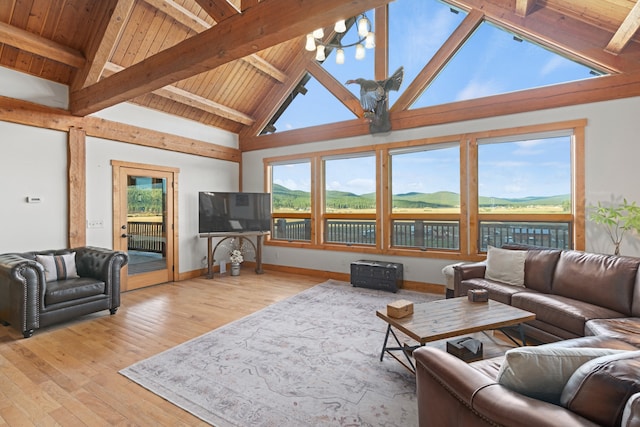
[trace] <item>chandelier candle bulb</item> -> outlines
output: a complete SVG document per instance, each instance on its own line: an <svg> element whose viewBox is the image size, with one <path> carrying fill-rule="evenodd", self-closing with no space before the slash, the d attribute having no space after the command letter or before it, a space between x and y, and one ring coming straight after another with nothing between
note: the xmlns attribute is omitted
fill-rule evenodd
<svg viewBox="0 0 640 427"><path fill-rule="evenodd" d="M360 60L364 59L365 55L365 50L364 46L360 43L356 45L355 59Z"/></svg>
<svg viewBox="0 0 640 427"><path fill-rule="evenodd" d="M314 30L312 34L314 38L319 39L323 38L324 36L324 32L322 28L320 28L315 30Z"/></svg>
<svg viewBox="0 0 640 427"><path fill-rule="evenodd" d="M309 33L307 36L305 48L308 51L314 51L316 50L316 46L313 34Z"/></svg>
<svg viewBox="0 0 640 427"><path fill-rule="evenodd" d="M335 23L334 31L338 33L344 33L346 30L346 24L344 19L340 20Z"/></svg>

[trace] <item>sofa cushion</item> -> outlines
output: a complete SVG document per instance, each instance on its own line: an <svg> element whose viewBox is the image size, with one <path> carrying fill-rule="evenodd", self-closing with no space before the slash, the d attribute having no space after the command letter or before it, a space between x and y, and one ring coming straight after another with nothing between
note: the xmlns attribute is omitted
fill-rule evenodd
<svg viewBox="0 0 640 427"><path fill-rule="evenodd" d="M582 347L572 348L542 345L537 347L522 347L509 350L505 353L505 358L498 375L497 381L504 386L523 395L559 405L561 395L566 383L574 372L583 364L592 359L611 354L619 353L624 350Z"/></svg>
<svg viewBox="0 0 640 427"><path fill-rule="evenodd" d="M475 278L473 279L468 279L461 281L459 287L460 295L463 296L467 294L468 290L475 289L486 289L489 293L489 298L496 301L509 305L511 304L511 299L513 294L527 291L527 289L520 286L509 285L504 283L482 278Z"/></svg>
<svg viewBox="0 0 640 427"><path fill-rule="evenodd" d="M77 273L75 259L76 253L72 251L71 253L56 255L36 255L35 258L44 268L46 282L76 278L79 277Z"/></svg>
<svg viewBox="0 0 640 427"><path fill-rule="evenodd" d="M557 295L532 292L520 292L512 296L511 304L515 307L536 313L536 323L544 323L552 325L558 328L566 330L577 336L584 336L585 324L588 320L599 318L611 318L624 317L624 314L597 305Z"/></svg>
<svg viewBox="0 0 640 427"><path fill-rule="evenodd" d="M96 279L85 277L80 278L48 282L45 295L45 304L47 305L60 303L87 297L103 294L105 293L105 283Z"/></svg>
<svg viewBox="0 0 640 427"><path fill-rule="evenodd" d="M625 314L625 317L631 315L631 304L638 268L640 264L640 258L621 257L573 251L563 251L557 264L552 285L552 292L555 294L600 306Z"/></svg>
<svg viewBox="0 0 640 427"><path fill-rule="evenodd" d="M599 319L593 319L586 322L585 327L585 336L589 336L593 335L598 336L609 336L632 344L639 348L640 348L640 318L636 317L631 317L629 318Z"/></svg>
<svg viewBox="0 0 640 427"><path fill-rule="evenodd" d="M558 249L548 250L544 250L532 249L527 252L525 263L525 286L536 291L546 293L551 293L551 289L554 272L562 251Z"/></svg>
<svg viewBox="0 0 640 427"><path fill-rule="evenodd" d="M566 384L561 396L561 404L568 409L594 422L604 426L616 426L620 425L625 404L633 394L640 392L640 350L610 355L591 360L577 369Z"/></svg>
<svg viewBox="0 0 640 427"><path fill-rule="evenodd" d="M485 278L517 286L524 286L524 265L527 253L526 251L511 250L496 248L489 245L487 254Z"/></svg>

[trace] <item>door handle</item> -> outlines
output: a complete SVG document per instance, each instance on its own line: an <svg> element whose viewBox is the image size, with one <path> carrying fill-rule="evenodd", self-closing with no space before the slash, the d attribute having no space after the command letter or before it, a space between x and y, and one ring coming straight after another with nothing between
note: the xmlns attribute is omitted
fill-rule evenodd
<svg viewBox="0 0 640 427"><path fill-rule="evenodd" d="M124 232L121 236L122 238L126 238L130 236L129 235L125 233Z"/></svg>

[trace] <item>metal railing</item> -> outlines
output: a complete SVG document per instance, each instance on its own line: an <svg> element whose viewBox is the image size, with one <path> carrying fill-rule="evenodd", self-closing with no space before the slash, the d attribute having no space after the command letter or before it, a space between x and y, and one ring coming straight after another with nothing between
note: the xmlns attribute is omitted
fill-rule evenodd
<svg viewBox="0 0 640 427"><path fill-rule="evenodd" d="M562 249L571 249L572 245L571 230L571 223L567 222L512 222L480 221L479 247L481 251L486 251L489 246L500 247L505 244L519 244Z"/></svg>
<svg viewBox="0 0 640 427"><path fill-rule="evenodd" d="M497 247L507 244L519 244L564 249L572 248L571 231L571 222L531 222L481 221L479 227L479 247L481 251L486 251L489 245ZM392 222L392 245L398 247L410 247L426 249L460 250L460 226L458 221L397 220ZM376 244L376 235L375 220L327 220L325 241L335 243L372 245ZM311 241L311 219L291 219L279 218L274 220L274 239L293 241Z"/></svg>
<svg viewBox="0 0 640 427"><path fill-rule="evenodd" d="M439 222L419 220L414 221L393 221L392 227L393 231L392 238L393 246L410 247L416 247L426 249L439 249L458 250L460 247L459 221L439 221Z"/></svg>
<svg viewBox="0 0 640 427"><path fill-rule="evenodd" d="M127 224L127 242L128 250L134 250L165 254L165 233L164 224L160 222L151 222L129 221Z"/></svg>

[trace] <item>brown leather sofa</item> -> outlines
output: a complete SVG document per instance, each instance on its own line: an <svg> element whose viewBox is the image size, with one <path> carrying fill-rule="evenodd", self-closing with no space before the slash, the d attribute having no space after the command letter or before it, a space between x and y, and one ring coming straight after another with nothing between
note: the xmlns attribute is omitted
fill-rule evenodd
<svg viewBox="0 0 640 427"><path fill-rule="evenodd" d="M527 249L524 267L524 286L514 286L485 278L486 263L467 264L454 267L454 296L463 296L471 289L487 289L490 298L535 313L537 318L523 325L527 336L543 343L580 337L587 335L610 335L640 346L640 277L638 273L640 258L597 254L571 250L539 249ZM523 249L517 246L508 249Z"/></svg>
<svg viewBox="0 0 640 427"><path fill-rule="evenodd" d="M102 310L108 310L114 315L120 305L120 269L128 263L128 255L122 252L93 247L79 247L79 248L21 253L9 253L0 255L0 320L6 325L10 324L21 332L25 338L30 337L36 329ZM62 255L74 253L77 277L47 282L43 265L35 260L37 255Z"/></svg>
<svg viewBox="0 0 640 427"><path fill-rule="evenodd" d="M593 375L587 376L588 380L577 383L568 382L563 393L567 392L571 397L566 407L529 397L511 390L496 381L505 356L474 362L469 364L438 348L422 347L414 351L416 365L419 427L476 426L580 427L597 426L619 426L624 418L623 427L640 426L640 364L640 355L636 347L626 342L605 336L578 338L549 344L545 346L570 347L611 348L630 351L625 353L626 360L617 360L593 369Z"/></svg>
<svg viewBox="0 0 640 427"><path fill-rule="evenodd" d="M468 364L440 349L424 347L414 351L416 366L420 426L579 426L619 426L624 419L624 427L640 426L640 393L640 373L640 307L640 258L603 255L570 250L565 251L515 246L508 249L527 249L524 265L524 286L516 286L485 278L486 263L457 265L454 274L454 296L463 296L471 289L487 289L489 298L536 313L536 319L524 325L527 336L547 346L605 348L633 351L628 352L612 365L593 367L593 381L569 381L564 389L572 399L565 406L526 396L506 387L498 381L500 368L505 360L504 356Z"/></svg>

